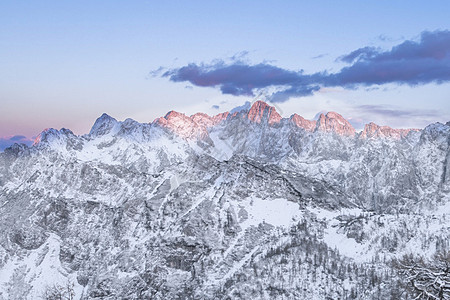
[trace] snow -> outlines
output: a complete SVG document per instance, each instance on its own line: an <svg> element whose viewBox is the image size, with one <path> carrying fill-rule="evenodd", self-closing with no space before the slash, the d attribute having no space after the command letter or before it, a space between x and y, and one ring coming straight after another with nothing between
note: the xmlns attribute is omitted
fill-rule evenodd
<svg viewBox="0 0 450 300"><path fill-rule="evenodd" d="M241 269L248 260L250 260L250 259L254 253L258 250L259 246L255 246L250 252L245 255L243 259L233 265L233 266L223 278L221 278L221 281L224 282L240 269Z"/></svg>
<svg viewBox="0 0 450 300"><path fill-rule="evenodd" d="M325 230L324 235L324 240L330 248L338 250L340 254L351 258L359 262L365 262L370 260L374 256L370 254L364 245L357 242L352 238L348 238L345 234L338 232L337 222L331 222L329 227Z"/></svg>
<svg viewBox="0 0 450 300"><path fill-rule="evenodd" d="M12 275L23 268L27 269L24 280L32 286L32 288L27 298L31 300L38 299L42 296L46 289L55 285L66 286L67 282L74 283L75 299L80 299L82 294L83 287L79 285L76 279L76 273L69 274L61 265L59 258L60 246L60 240L58 236L54 234L50 234L46 242L38 248L32 251L28 251L28 255L23 258L17 257L8 261L6 265L1 269L0 278L0 295L7 295L8 283Z"/></svg>
<svg viewBox="0 0 450 300"><path fill-rule="evenodd" d="M275 199L268 199L264 200L256 197L250 197L239 203L248 213L248 219L241 223L240 226L245 229L251 226L257 226L264 222L276 226L288 227L303 214L298 204L281 198Z"/></svg>
<svg viewBox="0 0 450 300"><path fill-rule="evenodd" d="M316 215L320 219L324 219L327 221L328 225L324 232L323 240L330 248L338 250L340 254L348 257L360 262L367 262L373 257L373 253L369 253L367 245L358 243L355 239L347 237L345 233L339 232L339 222L336 218L340 215L350 215L357 216L361 214L362 210L356 208L352 209L342 209L337 211L333 211L317 208L311 208L310 211Z"/></svg>
<svg viewBox="0 0 450 300"><path fill-rule="evenodd" d="M234 152L233 145L232 147L231 143L224 139L220 139L220 131L213 131L209 133L209 135L214 144L214 147L211 152L210 155L216 159L220 161L229 160L232 156Z"/></svg>
<svg viewBox="0 0 450 300"><path fill-rule="evenodd" d="M448 215L450 218L450 194L445 195L442 200L443 204L436 206L436 208L430 211L429 214L440 216Z"/></svg>
<svg viewBox="0 0 450 300"><path fill-rule="evenodd" d="M55 200L63 199L70 213L70 231L61 226L61 232L72 234L74 228L82 234L69 239L89 240L85 233L92 228L100 233L100 240L87 246L80 242L73 252L90 255L86 262L90 263L94 252L105 251L114 262L105 267L101 258L82 271L101 269L114 284L121 284L142 271L141 267L152 260L139 261L150 252L162 271L155 275L159 281L167 274L169 283L164 288L188 284L192 276L188 268L181 270L164 264L165 256L144 247L163 241L161 254L192 255L207 266L206 277L199 279L219 284L241 271L252 278L246 264L268 258L263 254L276 247L283 251L283 259L302 257L302 247L293 244L293 235L301 239L304 232L290 227L306 220L312 242L323 242L340 253L343 260L366 267L377 257L388 260L409 253L431 257L439 247L448 247L450 208L449 183L442 174L448 151L449 126L437 124L403 140L372 138L366 140L321 132L308 132L296 129L287 121L274 126L231 117L206 129L208 123L198 124L183 115L173 113L170 124L141 124L129 119L93 131L99 135L74 136L67 132L48 131L48 139L5 162L0 160L2 191L0 201L1 221L7 220L10 211L18 215L17 224L42 224L42 216ZM49 237L38 249L28 250L6 238L9 253L0 246L0 298L13 288L30 285L29 299L37 298L48 285L74 282L77 299L84 292L76 279L77 272L66 267L59 259L60 245L73 247L62 234L59 238L55 231L45 230ZM293 201L300 201L278 180L281 175L305 194L301 206ZM210 247L211 253L201 252L197 245L188 251L171 242L175 240L193 245L198 241ZM375 213L370 200L379 198L388 209ZM127 253L133 251L131 262L115 262L116 257ZM279 265L281 277L294 272L291 265ZM338 283L347 289L356 286L353 278L343 280ZM205 166L205 153L219 160ZM250 159L258 164L262 172L248 166ZM117 238L117 246L110 247L110 236ZM368 209L346 209L347 203ZM333 126L347 125L344 120L337 119ZM280 259L276 255L269 259L275 266ZM301 269L306 283L311 274ZM14 207L26 208L22 214L14 211ZM5 226L6 237L14 233ZM95 290L96 286L87 286L86 291ZM317 285L323 284L325 279L318 278ZM383 268L388 265L382 262L376 266ZM336 207L332 211L324 207Z"/></svg>

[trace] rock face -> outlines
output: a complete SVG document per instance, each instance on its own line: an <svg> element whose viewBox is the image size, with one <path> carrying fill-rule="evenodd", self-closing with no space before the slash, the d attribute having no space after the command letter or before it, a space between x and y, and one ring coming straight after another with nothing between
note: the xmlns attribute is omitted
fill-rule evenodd
<svg viewBox="0 0 450 300"><path fill-rule="evenodd" d="M256 101L252 106L248 112L247 116L249 120L255 123L267 123L270 125L277 123L279 123L282 118L281 117L275 109L275 108L270 106L266 103L262 101Z"/></svg>
<svg viewBox="0 0 450 300"><path fill-rule="evenodd" d="M117 120L104 113L95 122L92 128L91 127L90 135L93 136L99 136L104 135L111 132L118 124Z"/></svg>
<svg viewBox="0 0 450 300"><path fill-rule="evenodd" d="M325 115L321 114L316 124L315 131L329 132L333 132L339 135L348 136L354 136L356 132L352 125L339 114L334 112L329 112Z"/></svg>
<svg viewBox="0 0 450 300"><path fill-rule="evenodd" d="M293 114L290 118L291 122L297 126L297 127L302 128L307 131L313 132L316 127L316 121L313 121L307 120L297 114Z"/></svg>
<svg viewBox="0 0 450 300"><path fill-rule="evenodd" d="M417 129L394 129L390 127L386 126L380 126L376 124L371 122L371 123L365 125L365 129L361 132L360 137L363 138L390 138L399 140L407 136L409 132L414 131L420 131Z"/></svg>
<svg viewBox="0 0 450 300"><path fill-rule="evenodd" d="M421 255L426 260L449 249L450 191L450 124L433 123L422 130L399 130L370 123L360 134L339 114L331 112L320 116L317 122L307 120L295 114L289 118L282 118L273 107L263 102L256 102L231 112L212 116L200 113L190 116L172 111L151 123L142 124L130 119L120 122L105 114L96 121L89 134L77 137L68 129L43 131L33 146L14 145L0 154L0 299L38 299L53 287L73 286L76 299L405 299L410 296L403 286L409 282L392 267L391 261L409 254Z"/></svg>

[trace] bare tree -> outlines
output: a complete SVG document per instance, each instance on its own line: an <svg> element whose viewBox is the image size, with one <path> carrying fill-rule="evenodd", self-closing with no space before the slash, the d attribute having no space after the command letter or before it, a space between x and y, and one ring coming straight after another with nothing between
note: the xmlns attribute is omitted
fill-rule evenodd
<svg viewBox="0 0 450 300"><path fill-rule="evenodd" d="M59 285L60 284L55 284L51 286L47 286L42 296L43 299L48 300L73 300L75 296L74 287L74 283L73 283L68 280L65 286Z"/></svg>
<svg viewBox="0 0 450 300"><path fill-rule="evenodd" d="M427 299L446 300L450 299L450 252L442 252L434 255L433 259L429 260L426 260L421 257L410 256L406 255L400 260L394 262L394 266L398 269L401 275L406 280L406 287L413 296L417 299Z"/></svg>

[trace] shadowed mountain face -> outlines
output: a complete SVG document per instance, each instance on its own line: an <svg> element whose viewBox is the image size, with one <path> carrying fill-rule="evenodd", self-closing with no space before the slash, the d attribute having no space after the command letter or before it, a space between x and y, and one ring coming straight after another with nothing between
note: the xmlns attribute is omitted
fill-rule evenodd
<svg viewBox="0 0 450 300"><path fill-rule="evenodd" d="M412 253L430 260L433 253L441 253L449 249L450 192L450 124L432 124L421 130L394 129L370 123L359 133L338 113L321 114L317 121L309 121L296 114L284 119L268 104L258 101L251 106L213 116L200 113L190 116L173 111L151 123L143 124L130 119L120 122L105 114L96 121L89 134L77 137L68 129L47 129L40 134L33 146L14 145L0 154L0 299L38 299L54 285L65 287L69 281L77 299L251 299L405 299L410 296L401 283L408 281L390 265L391 260Z"/></svg>

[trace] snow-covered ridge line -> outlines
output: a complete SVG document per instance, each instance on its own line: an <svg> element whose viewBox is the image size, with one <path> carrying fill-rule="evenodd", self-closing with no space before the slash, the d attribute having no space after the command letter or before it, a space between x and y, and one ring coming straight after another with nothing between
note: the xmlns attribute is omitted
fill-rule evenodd
<svg viewBox="0 0 450 300"><path fill-rule="evenodd" d="M159 127L167 129L179 136L185 139L191 139L195 140L207 139L210 132L217 128L225 125L237 119L244 120L251 124L257 124L262 125L266 124L270 127L275 127L287 124L292 124L295 128L299 128L312 133L318 132L327 133L333 133L342 136L364 139L375 138L385 138L398 140L404 138L411 132L417 132L421 129L395 129L388 126L381 126L372 122L366 125L362 131L357 132L349 122L341 115L335 112L330 112L320 115L318 120L308 120L295 113L287 118L281 117L274 107L262 101L256 101L252 106L248 105L243 107L238 110L231 110L231 112L224 112L213 116L203 113L198 113L188 116L183 113L172 111L168 112L164 117L160 117L149 123L140 123L131 119L127 119L124 121L118 121L105 113L100 116L95 122L88 135L84 135L81 137L92 138L109 134L114 135L120 134L121 129L125 135L129 131L146 129L147 131L152 127ZM64 128L60 130L49 128L41 132L36 139L33 145L35 146L49 139L58 139L59 135L76 137L71 131Z"/></svg>
<svg viewBox="0 0 450 300"><path fill-rule="evenodd" d="M281 118L274 108L261 101L253 105L212 117L201 113L190 116L172 111L151 123L140 123L130 119L119 121L105 114L96 121L89 134L78 136L66 129L48 129L42 132L34 146L15 145L0 153L0 299L35 299L53 287L66 286L75 293L75 299L229 299L343 299L350 295L352 299L405 299L397 296L398 282L408 282L392 268L391 260L412 253L431 258L434 253L448 253L450 237L450 124L433 123L420 131L399 131L370 123L359 135L341 115L332 112L321 115L317 121L309 121L296 114L288 118Z"/></svg>

